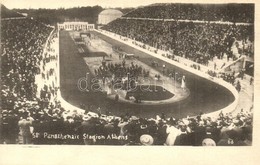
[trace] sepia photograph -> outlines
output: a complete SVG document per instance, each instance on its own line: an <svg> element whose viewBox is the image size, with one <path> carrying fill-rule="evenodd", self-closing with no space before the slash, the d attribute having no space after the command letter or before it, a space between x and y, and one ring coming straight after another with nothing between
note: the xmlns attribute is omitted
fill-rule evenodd
<svg viewBox="0 0 260 165"><path fill-rule="evenodd" d="M138 1L78 0L70 1L2 0L1 5L1 80L0 121L0 146L7 146L72 146L115 146L120 147L141 146L158 147L186 147L201 148L206 146L238 149L244 146L253 147L255 100L255 32L255 3L251 2L213 3L191 1L183 3L179 1L155 0Z"/></svg>

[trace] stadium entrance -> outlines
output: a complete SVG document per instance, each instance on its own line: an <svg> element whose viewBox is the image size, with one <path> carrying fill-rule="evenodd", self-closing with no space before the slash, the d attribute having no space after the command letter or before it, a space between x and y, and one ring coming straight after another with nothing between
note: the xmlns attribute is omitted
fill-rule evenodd
<svg viewBox="0 0 260 165"><path fill-rule="evenodd" d="M57 26L58 26L58 30L82 30L86 31L89 30L93 30L94 28L94 24L90 24L87 22L65 22L61 24L58 23Z"/></svg>

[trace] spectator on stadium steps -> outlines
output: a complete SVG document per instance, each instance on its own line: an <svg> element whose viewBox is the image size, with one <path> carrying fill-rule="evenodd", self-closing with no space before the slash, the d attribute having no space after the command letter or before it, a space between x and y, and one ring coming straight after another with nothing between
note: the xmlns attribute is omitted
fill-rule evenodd
<svg viewBox="0 0 260 165"><path fill-rule="evenodd" d="M241 85L239 80L236 85L236 88L239 93L241 89Z"/></svg>
<svg viewBox="0 0 260 165"><path fill-rule="evenodd" d="M158 124L157 133L155 137L156 137L155 145L164 145L165 141L166 143L167 136L168 136L166 131L167 129L167 127L165 123L161 120L157 122L159 123Z"/></svg>
<svg viewBox="0 0 260 165"><path fill-rule="evenodd" d="M181 121L178 123L179 131L180 129L180 133L176 138L174 144L175 145L185 145L183 146L191 145L192 139L190 139L191 136L189 135L191 135L189 131L188 126L186 124L185 125L183 121Z"/></svg>
<svg viewBox="0 0 260 165"><path fill-rule="evenodd" d="M14 113L12 110L9 110L7 118L8 125L8 129L7 133L8 135L7 139L10 141L7 143L12 144L16 144L16 138L17 140L19 130L18 125L18 120L19 120L17 115L15 114Z"/></svg>
<svg viewBox="0 0 260 165"><path fill-rule="evenodd" d="M112 136L118 135L119 130L117 129L119 129L117 125L118 125L118 121L114 119L112 119L110 118L104 125L104 136L107 137L108 137L104 142L105 145L117 145L119 144L117 140L116 139L112 139L111 135Z"/></svg>
<svg viewBox="0 0 260 165"><path fill-rule="evenodd" d="M169 146L173 146L175 143L176 139L181 133L181 131L174 126L176 125L175 121L171 120L173 121L169 121L169 125L167 125L166 132L168 134L167 138L165 142L165 145Z"/></svg>
<svg viewBox="0 0 260 165"><path fill-rule="evenodd" d="M1 93L4 107L9 110L7 115L3 114L5 118L1 124L9 125L3 129L8 131L0 133L7 133L5 137L6 141L12 141L16 138L18 125L26 138L24 143L30 143L31 137L31 132L30 127L34 127L34 133L44 133L45 131L51 133L78 134L81 132L92 134L106 135L111 132L117 135L125 135L131 137L131 144L140 144L140 136L145 135L151 136L153 140L153 144L163 144L164 142L168 145L172 145L175 143L179 145L194 145L198 143L202 145L204 138L212 138L218 145L233 143L232 145L250 145L252 141L252 117L250 113L240 112L238 116L233 117L228 114L221 114L218 118L215 125L211 118L203 118L202 116L193 120L178 122L174 121L173 118L168 119L165 115L161 115L161 121L146 119L132 118L128 115L121 117L120 122L116 120L103 119L101 112L98 117L91 117L90 123L83 123L84 118L76 112L65 119L65 114L63 109L57 101L53 105L50 101L51 97L50 94L52 89L47 85L42 89L41 98L35 98L35 75L39 73L39 64L42 59L46 65L50 60L41 56L42 47L50 31L50 29L43 26L39 23L29 20L20 20L16 22L12 21L5 22L0 26L8 27L4 34L3 41L4 49L2 54L3 60L6 65L2 67L5 73L2 78L4 84ZM34 139L34 144L82 144L82 141L67 140L57 141L38 139ZM123 145L128 143L128 141L120 141L116 140L108 142L94 140L85 144L119 144ZM139 75L139 70L144 71L138 66L132 66L128 69ZM19 28L21 26L28 30L32 26L31 31L27 34ZM182 24L187 31L193 26L192 24L188 25ZM113 69L119 66L112 65L101 71ZM221 25L207 25L215 28L220 30ZM196 56L197 60L205 63L204 59ZM196 142L190 142L191 137L195 137ZM25 41L23 36L15 33L18 32L27 37ZM182 32L187 38L189 32ZM204 26L194 25L196 29ZM226 80L232 82L227 76ZM223 31L223 35L229 34ZM18 120L21 116L22 118L18 123ZM159 42L163 43L164 39ZM232 30L236 31L236 27ZM233 33L228 30L229 33ZM240 36L240 34L235 35Z"/></svg>
<svg viewBox="0 0 260 165"><path fill-rule="evenodd" d="M242 137L238 143L238 145L245 146L251 146L252 144L252 125L251 120L247 120L249 121L244 121L245 123L242 127Z"/></svg>
<svg viewBox="0 0 260 165"><path fill-rule="evenodd" d="M219 24L213 23L202 23L186 22L170 21L146 20L124 19L118 19L103 27L103 29L132 39L138 41L155 48L173 52L174 55L181 56L193 61L207 66L210 60L212 61L215 56L216 56L220 59L227 55L227 59L231 58L235 59L235 57L231 51L231 47L234 47L235 43L239 43L237 41L250 40L248 41L253 42L253 33L254 31L253 26ZM250 49L251 52L253 47L247 47L246 49Z"/></svg>
<svg viewBox="0 0 260 165"><path fill-rule="evenodd" d="M28 120L28 114L26 113L24 113L21 118L21 119L18 123L19 128L20 126L20 133L22 137L23 141L23 144L31 144L32 137L31 130L32 122L29 118Z"/></svg>
<svg viewBox="0 0 260 165"><path fill-rule="evenodd" d="M41 111L36 114L35 119L32 124L33 128L34 128L33 133L34 131L33 144L49 144L47 143L45 138L43 138L45 132L48 132L48 126L49 126L47 121L46 120L44 116L44 112L41 112Z"/></svg>
<svg viewBox="0 0 260 165"><path fill-rule="evenodd" d="M251 77L250 80L250 85L254 84L253 83L253 77Z"/></svg>
<svg viewBox="0 0 260 165"><path fill-rule="evenodd" d="M225 21L232 22L243 22L247 23L248 22L252 23L254 18L253 17L253 13L254 9L253 5L249 4L248 5L242 4L228 4L224 6L222 4L218 5L214 4L191 4L171 3L158 3L138 8L130 12L123 16L129 18L129 17L140 18L148 18L152 19L157 18L161 19L190 20L214 21L218 21L225 22Z"/></svg>
<svg viewBox="0 0 260 165"><path fill-rule="evenodd" d="M223 138L222 138L218 141L217 146L236 146L237 141L235 140L237 140L236 137L237 135L235 131L234 130L230 130L226 133L227 135L227 137Z"/></svg>
<svg viewBox="0 0 260 165"><path fill-rule="evenodd" d="M233 117L227 114L220 113L219 117L216 119L201 117L176 120L172 118L168 119L162 119L158 116L156 120L140 119L136 117L129 117L129 115L122 116L121 121L118 122L112 118L97 116L86 120L86 114L82 118L77 115L70 115L65 122L61 122L64 119L60 119L61 123L57 125L57 120L59 116L56 110L51 109L42 111L36 106L33 111L30 104L21 104L20 108L24 107L34 115L30 115L36 120L33 121L34 133L38 133L42 134L45 132L51 133L76 134L86 133L89 135L113 135L129 136L129 141L119 140L105 140L103 141L91 139L84 139L82 141L68 140L58 140L38 138L33 139L34 144L81 144L85 140L85 144L120 145L128 144L133 145L139 144L139 140L140 136L147 134L153 137L154 141L154 145L161 145L165 142L165 145L197 145L201 146L204 139L210 138L218 144L216 145L250 145L252 133L252 118L250 113L241 111L238 115ZM19 115L29 114L21 111L22 112ZM77 124L77 120L81 122L80 126ZM28 119L28 115L26 115L26 119ZM28 126L27 128L27 134L28 132ZM43 135L38 136L42 137Z"/></svg>
<svg viewBox="0 0 260 165"><path fill-rule="evenodd" d="M87 134L89 136L93 136L95 134L94 130L95 126L94 121L92 117L88 115L84 115L83 118L83 122L81 123L82 129L81 127L82 133L83 134ZM84 144L87 145L92 145L94 144L94 140L92 139L86 138L82 139L84 140Z"/></svg>
<svg viewBox="0 0 260 165"><path fill-rule="evenodd" d="M120 127L120 131L119 136L124 136L128 133L127 132L126 126L128 125L128 121L127 118L122 118L120 122L118 124L119 129Z"/></svg>
<svg viewBox="0 0 260 165"><path fill-rule="evenodd" d="M51 28L33 20L27 19L21 19L19 20L8 20L2 21L1 28L3 31L2 36L2 40L1 44L3 49L2 55L2 59L3 65L1 65L2 77L1 76L2 83L5 87L1 92L2 98L5 103L5 100L9 100L7 104L2 104L7 107L20 97L25 97L30 100L34 99L36 92L35 75L39 73L39 64L42 59L41 55L43 48L43 44L45 43L48 36L51 30Z"/></svg>
<svg viewBox="0 0 260 165"><path fill-rule="evenodd" d="M205 131L204 122L200 120L198 121L194 121L194 127L192 128L193 132L192 131L193 139L193 145L198 146L200 146L205 134Z"/></svg>
<svg viewBox="0 0 260 165"><path fill-rule="evenodd" d="M2 113L2 117L1 115L2 119L1 127L2 129L2 139L0 140L3 140L3 143L8 143L8 136L9 138L8 134L9 130L9 124L8 119L7 115L8 117L8 112L7 110L3 110Z"/></svg>

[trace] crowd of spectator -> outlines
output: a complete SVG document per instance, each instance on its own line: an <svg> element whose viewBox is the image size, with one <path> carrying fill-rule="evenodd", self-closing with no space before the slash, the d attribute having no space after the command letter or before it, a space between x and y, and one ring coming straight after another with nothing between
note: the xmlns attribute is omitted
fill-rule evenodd
<svg viewBox="0 0 260 165"><path fill-rule="evenodd" d="M71 144L102 145L165 145L169 146L176 145L201 146L201 145L222 146L226 146L251 145L252 139L252 111L244 112L243 110L235 116L221 113L215 118L207 117L204 113L192 118L190 117L179 119L162 114L150 119L137 117L127 114L117 117L110 114L112 113L101 114L100 110L96 110L97 114L88 111L91 109L86 109L85 113L81 114L76 111L70 112L62 107L59 101L50 102L50 98L54 95L56 90L54 85L45 85L40 92L40 96L36 98L37 88L35 81L35 76L41 73L45 69L45 65L56 58L47 54L43 54L43 49L47 39L52 29L38 22L28 19L23 19L19 20L4 20L1 25L2 33L1 42L2 50L1 54L2 60L1 71L2 69L1 80L2 85L1 96L1 137L1 143L12 144L22 143L23 144ZM119 66L121 68L125 64L109 64L103 63L97 74L104 75L104 69L115 73ZM132 63L130 67L126 67L123 75L128 72L135 76L143 71L141 67ZM48 80L48 77L53 75L54 69L48 70L46 76L42 73L42 78ZM41 62L43 62L43 68L39 67ZM51 43L49 41L47 48ZM122 76L121 72L118 76Z"/></svg>
<svg viewBox="0 0 260 165"><path fill-rule="evenodd" d="M254 30L253 26L235 25L220 24L210 23L202 23L167 21L141 20L129 19L118 19L103 27L103 29L140 42L144 43L144 44L161 50L173 52L174 55L181 56L204 65L208 65L208 61L213 59L216 55L221 60L225 54L229 60L231 58L235 59L239 58L232 53L232 48L236 42L236 48L240 47L237 41L241 41L244 45L239 53L246 52L251 55L253 54L253 46L248 47L244 46L249 42L251 43L255 41L253 36Z"/></svg>
<svg viewBox="0 0 260 165"><path fill-rule="evenodd" d="M208 73L210 76L215 77L221 78L225 81L233 85L234 85L236 79L235 72L231 73L216 73L215 71L209 70Z"/></svg>
<svg viewBox="0 0 260 165"><path fill-rule="evenodd" d="M29 19L22 19L18 20L8 20L2 21L1 26L2 32L1 41L1 45L2 49L1 56L2 61L1 66L1 76L2 88L1 95L3 107L7 106L12 105L11 101L18 98L26 98L30 100L35 98L37 87L35 84L35 75L40 74L40 62L42 58L43 47L52 29L49 27L47 27L40 23Z"/></svg>
<svg viewBox="0 0 260 165"><path fill-rule="evenodd" d="M95 76L99 78L108 77L112 77L112 75L114 79L121 79L121 78L129 76L129 78L136 78L136 79L141 75L146 72L142 67L137 65L132 62L131 62L130 66L126 66L126 62L124 58L121 63L106 63L105 59L103 59L102 64L98 69L95 69Z"/></svg>
<svg viewBox="0 0 260 165"><path fill-rule="evenodd" d="M147 71L140 66L131 61L131 64L126 65L126 59L120 55L118 56L123 60L119 63L107 63L105 57L102 61L102 63L99 68L94 70L95 82L93 83L97 83L102 81L102 84L105 85L107 79L109 83L108 87L110 88L112 87L126 89L126 91L129 87L133 89L136 85L136 83L140 77L144 78L149 76L149 70L147 70Z"/></svg>
<svg viewBox="0 0 260 165"><path fill-rule="evenodd" d="M41 90L36 83L36 76L41 75L43 80L49 80L49 77L55 73L53 68L47 70L45 67L47 63L56 59L56 56L51 56L43 50L48 37L53 29L39 22L29 19L25 19L11 20L3 20L0 28L4 31L2 32L1 45L2 49L1 56L2 61L1 66L1 83L2 87L1 92L1 108L3 109L2 113L1 132L2 141L6 143L16 143L18 133L19 131L22 136L31 134L27 129L29 125L38 113L36 109L41 108L46 110L54 109L56 105L49 100L54 96L57 91L53 84L51 85L44 85ZM50 40L47 44L47 51L54 51L49 48L51 44ZM29 143L28 138L23 138L24 143ZM37 97L37 93L39 93L39 97ZM19 130L18 124L21 128ZM28 117L30 121L27 121Z"/></svg>
<svg viewBox="0 0 260 165"><path fill-rule="evenodd" d="M4 122L6 123L3 132L5 143L13 144L17 143L19 128L22 130L23 144L74 144L97 145L162 145L171 146L175 145L194 146L202 146L206 145L215 146L244 146L251 145L252 141L252 112L243 112L243 109L236 115L220 113L218 117L208 117L202 114L192 118L190 117L179 119L169 117L164 114L158 115L154 118L141 118L127 114L117 117L111 115L105 115L100 113L96 114L87 112L83 114L74 113L69 115L63 108L56 106L51 106L48 108L44 108L36 103L24 104L21 102L16 105L16 109L19 109L18 113L4 110L2 113ZM143 135L147 138L142 139Z"/></svg>
<svg viewBox="0 0 260 165"><path fill-rule="evenodd" d="M155 4L143 7L140 7L124 15L124 17L145 18L167 19L184 20L192 20L215 21L233 22L254 23L254 4L185 4L175 3L173 4Z"/></svg>

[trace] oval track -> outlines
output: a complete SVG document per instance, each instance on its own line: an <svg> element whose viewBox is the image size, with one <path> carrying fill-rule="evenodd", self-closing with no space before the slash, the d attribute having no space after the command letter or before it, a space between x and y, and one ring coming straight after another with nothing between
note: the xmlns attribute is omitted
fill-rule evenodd
<svg viewBox="0 0 260 165"><path fill-rule="evenodd" d="M88 107L94 110L98 107L101 107L101 112L104 113L107 109L113 114L119 116L126 113L137 116L151 118L158 114L164 113L168 116L172 116L176 118L186 117L187 115L191 116L199 114L201 112L207 113L216 111L227 106L234 101L234 97L230 91L223 87L215 83L190 73L178 67L166 64L167 68L180 72L186 76L187 87L190 89L190 96L185 100L173 104L153 106L136 104L126 104L116 103L106 98L106 96L99 92L83 92L78 89L77 83L80 78L85 77L88 68L83 59L78 52L77 48L67 31L60 31L60 84L61 94L64 99L75 106L80 107L80 104L84 104ZM107 37L100 34L96 34L102 39L113 45L121 46L126 52L135 54L139 56L139 60L145 63L149 64L153 61L156 61L161 66L164 62L147 54L137 50L129 46Z"/></svg>

